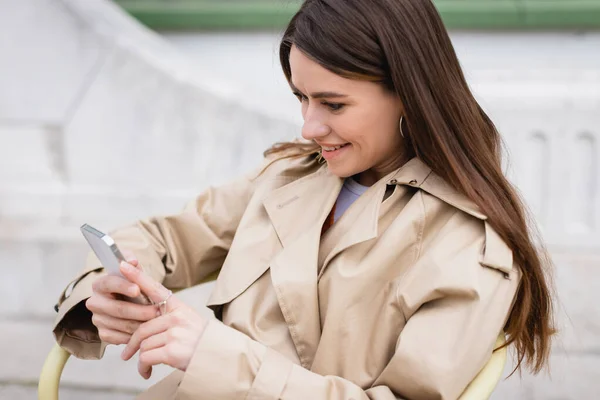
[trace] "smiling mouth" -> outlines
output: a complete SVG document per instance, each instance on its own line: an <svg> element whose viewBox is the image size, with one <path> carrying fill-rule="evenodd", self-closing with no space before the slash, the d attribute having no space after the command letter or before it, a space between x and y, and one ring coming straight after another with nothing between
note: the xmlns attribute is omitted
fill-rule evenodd
<svg viewBox="0 0 600 400"><path fill-rule="evenodd" d="M325 160L329 162L334 160L346 153L346 150L351 147L350 143L345 143L347 144L336 146L322 146L322 155Z"/></svg>
<svg viewBox="0 0 600 400"><path fill-rule="evenodd" d="M322 146L323 151L331 152L342 148L348 145L350 143L347 143L342 145L330 147L326 146Z"/></svg>

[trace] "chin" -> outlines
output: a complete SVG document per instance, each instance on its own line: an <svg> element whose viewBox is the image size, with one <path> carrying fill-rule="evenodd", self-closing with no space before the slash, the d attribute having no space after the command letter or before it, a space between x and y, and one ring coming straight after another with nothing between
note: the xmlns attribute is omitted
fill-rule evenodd
<svg viewBox="0 0 600 400"><path fill-rule="evenodd" d="M340 178L344 179L355 175L359 172L350 169L348 168L344 168L343 166L328 164L329 171L334 175L338 176Z"/></svg>

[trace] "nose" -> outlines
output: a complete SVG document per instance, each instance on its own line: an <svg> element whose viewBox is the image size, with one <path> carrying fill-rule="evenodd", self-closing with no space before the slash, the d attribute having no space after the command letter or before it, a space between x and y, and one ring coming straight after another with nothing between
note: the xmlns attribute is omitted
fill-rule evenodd
<svg viewBox="0 0 600 400"><path fill-rule="evenodd" d="M316 115L309 116L308 113L305 116L304 123L302 129L302 137L307 140L312 141L312 140L326 136L331 132L331 128L320 118Z"/></svg>

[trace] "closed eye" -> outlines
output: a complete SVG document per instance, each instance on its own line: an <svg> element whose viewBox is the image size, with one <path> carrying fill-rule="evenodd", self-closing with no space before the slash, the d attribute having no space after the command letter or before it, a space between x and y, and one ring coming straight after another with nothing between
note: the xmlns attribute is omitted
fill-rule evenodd
<svg viewBox="0 0 600 400"><path fill-rule="evenodd" d="M332 111L340 111L345 105L346 104L340 103L334 103L326 102L322 102L322 104L329 108Z"/></svg>
<svg viewBox="0 0 600 400"><path fill-rule="evenodd" d="M334 112L342 110L345 105L346 104L340 103L335 103L324 101L320 103L325 106ZM293 92L294 96L301 102L308 101L308 97L299 92Z"/></svg>

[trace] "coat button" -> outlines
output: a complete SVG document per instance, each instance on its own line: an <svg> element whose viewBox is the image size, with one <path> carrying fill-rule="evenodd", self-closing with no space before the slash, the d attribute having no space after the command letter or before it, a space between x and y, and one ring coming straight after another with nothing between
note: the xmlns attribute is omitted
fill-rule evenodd
<svg viewBox="0 0 600 400"><path fill-rule="evenodd" d="M55 304L54 307L55 312L58 312L59 310L59 305L57 304Z"/></svg>
<svg viewBox="0 0 600 400"><path fill-rule="evenodd" d="M394 185L398 183L397 179L393 179L387 184L392 185Z"/></svg>
<svg viewBox="0 0 600 400"><path fill-rule="evenodd" d="M409 184L412 185L416 185L418 183L416 179L415 181L414 179L410 181Z"/></svg>

